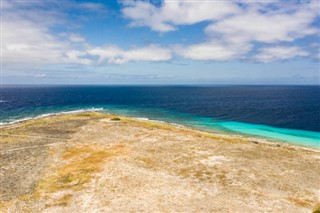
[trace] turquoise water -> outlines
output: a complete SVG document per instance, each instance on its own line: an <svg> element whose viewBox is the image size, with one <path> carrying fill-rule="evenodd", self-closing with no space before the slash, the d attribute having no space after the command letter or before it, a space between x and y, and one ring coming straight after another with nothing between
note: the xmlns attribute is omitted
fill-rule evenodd
<svg viewBox="0 0 320 213"><path fill-rule="evenodd" d="M237 134L275 140L308 147L320 148L320 133L311 131L289 129L285 128L281 128L258 124L251 124L240 122L228 121L224 121L207 117L198 116L170 111L166 111L158 109L142 109L144 108L137 109L131 108L123 109L114 106L110 106L104 110L105 112L134 117L147 118L153 120L158 120L173 123L180 124L191 127L208 131L233 134Z"/></svg>
<svg viewBox="0 0 320 213"><path fill-rule="evenodd" d="M36 117L62 113L88 111L97 111L114 114L121 116L127 116L137 118L142 118L184 125L190 127L211 132L243 135L248 136L254 136L259 138L270 139L307 147L320 148L320 133L312 131L298 130L274 127L260 124L252 124L241 122L229 121L225 121L208 117L195 115L169 110L141 108L133 107L113 106L98 105L93 108L89 106L83 108L75 107L70 107L52 108L44 109L40 108L29 112L25 111L11 118L10 121L17 121Z"/></svg>

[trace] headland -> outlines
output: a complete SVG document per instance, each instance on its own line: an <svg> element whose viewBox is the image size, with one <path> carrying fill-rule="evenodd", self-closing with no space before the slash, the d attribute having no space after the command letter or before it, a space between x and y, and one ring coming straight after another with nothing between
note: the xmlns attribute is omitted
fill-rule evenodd
<svg viewBox="0 0 320 213"><path fill-rule="evenodd" d="M83 112L79 113L56 115L33 119L1 127L0 153L1 177L0 212L87 212L91 211L120 212L136 211L141 212L311 212L319 208L320 187L319 183L320 171L320 150L307 148L236 135L210 133L172 124L131 118L96 112Z"/></svg>

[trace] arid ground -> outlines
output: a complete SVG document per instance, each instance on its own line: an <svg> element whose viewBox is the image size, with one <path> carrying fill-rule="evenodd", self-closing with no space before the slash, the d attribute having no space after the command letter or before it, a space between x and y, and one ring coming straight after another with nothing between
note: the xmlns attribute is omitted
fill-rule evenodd
<svg viewBox="0 0 320 213"><path fill-rule="evenodd" d="M146 121L93 112L59 115L40 118L1 127L0 174L1 193L0 212L150 212L302 212L313 212L319 208L320 186L320 150L306 149L254 138L208 133L164 123Z"/></svg>

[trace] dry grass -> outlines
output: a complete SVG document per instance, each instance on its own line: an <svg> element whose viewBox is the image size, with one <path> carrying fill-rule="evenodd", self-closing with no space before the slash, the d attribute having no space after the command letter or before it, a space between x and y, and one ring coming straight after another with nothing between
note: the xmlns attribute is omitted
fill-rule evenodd
<svg viewBox="0 0 320 213"><path fill-rule="evenodd" d="M146 127L152 129L158 129L174 131L179 133L192 135L200 137L208 138L213 139L220 141L231 143L236 143L243 142L248 141L239 137L231 138L227 136L212 134L214 133L204 132L199 132L196 130L185 128L183 129L171 124L167 123L158 123L150 121L131 120L130 122L135 122L143 127ZM128 120L123 119L126 121Z"/></svg>
<svg viewBox="0 0 320 213"><path fill-rule="evenodd" d="M155 129L172 130L180 130L177 127L171 124L165 123L160 123L149 121L133 119L125 117L120 117L121 119L121 121L130 123L134 122L137 126L144 127L151 129Z"/></svg>
<svg viewBox="0 0 320 213"><path fill-rule="evenodd" d="M2 213L8 212L9 207L12 205L12 202L4 201L0 201L0 211L1 213L4 212Z"/></svg>
<svg viewBox="0 0 320 213"><path fill-rule="evenodd" d="M29 201L38 202L36 201L46 199L46 207L59 206L68 206L72 200L72 192L78 191L84 189L86 186L95 175L102 170L103 164L110 158L126 154L127 150L126 146L122 145L117 145L107 148L100 146L82 145L77 147L73 147L63 152L61 156L62 165L52 168L51 171L40 181L33 194L24 199L21 197L14 200L19 201ZM0 203L0 207L5 209L13 204L7 203ZM62 193L62 196L51 196L57 193Z"/></svg>
<svg viewBox="0 0 320 213"><path fill-rule="evenodd" d="M320 203L317 203L313 209L312 213L320 213Z"/></svg>
<svg viewBox="0 0 320 213"><path fill-rule="evenodd" d="M48 192L50 193L63 190L70 190L77 191L83 189L85 184L89 182L96 173L100 171L102 166L106 159L116 156L124 154L125 150L125 146L116 146L106 149L102 147L85 145L80 147L72 148L67 150L63 153L62 158L66 163L54 169L55 173L52 176L45 178L40 182L39 187L40 191Z"/></svg>
<svg viewBox="0 0 320 213"><path fill-rule="evenodd" d="M288 201L295 204L295 205L308 208L309 207L311 207L313 202L309 200L304 200L296 198L290 197L286 199L288 200Z"/></svg>
<svg viewBox="0 0 320 213"><path fill-rule="evenodd" d="M176 130L176 129L173 125L165 124L161 124L152 122L142 121L138 121L143 127L152 128L167 130Z"/></svg>
<svg viewBox="0 0 320 213"><path fill-rule="evenodd" d="M28 139L28 137L23 135L19 136L21 135L8 135L4 136L1 136L0 139L0 143L12 143L21 142L27 139Z"/></svg>
<svg viewBox="0 0 320 213"><path fill-rule="evenodd" d="M149 168L153 168L156 163L155 160L149 157L145 156L140 156L136 158L138 159L138 160L143 162L145 167Z"/></svg>
<svg viewBox="0 0 320 213"><path fill-rule="evenodd" d="M21 201L23 202L27 202L31 200L35 199L35 198L34 194L26 194L21 196L20 196L14 199L7 201L0 201L0 213L4 213L13 212L9 210L16 204L16 203ZM33 211L25 207L21 212L28 212L32 213Z"/></svg>
<svg viewBox="0 0 320 213"><path fill-rule="evenodd" d="M73 196L70 194L66 194L61 197L55 200L53 204L49 206L67 206L71 203L72 199Z"/></svg>

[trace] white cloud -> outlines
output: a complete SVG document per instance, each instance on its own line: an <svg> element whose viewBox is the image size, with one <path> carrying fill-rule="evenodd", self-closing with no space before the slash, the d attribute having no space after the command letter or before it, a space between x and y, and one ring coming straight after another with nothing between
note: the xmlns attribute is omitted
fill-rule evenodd
<svg viewBox="0 0 320 213"><path fill-rule="evenodd" d="M260 1L188 1L178 0L174 1L164 0L160 6L156 6L146 1L127 1L122 11L125 17L131 19L131 26L145 26L150 27L152 31L165 32L176 30L179 25L190 25L205 21L209 22L208 26L204 30L207 35L207 41L197 44L184 47L175 48L175 53L188 59L201 60L226 60L243 58L248 57L248 53L255 48L256 42L263 44L282 44L284 41L288 47L297 39L312 35L319 33L319 29L313 26L314 22L319 16L319 5L317 1L306 1L298 3L277 1L278 0ZM305 51L302 52L298 51L292 57L283 50L283 57L280 50L276 57L279 59L287 59L299 56L306 55ZM273 57L270 61L274 61Z"/></svg>
<svg viewBox="0 0 320 213"><path fill-rule="evenodd" d="M232 42L250 42L255 41L267 43L273 43L285 41L288 42L294 41L295 39L314 34L318 32L315 27L310 26L316 17L315 13L308 9L302 9L290 14L270 12L272 13L260 13L256 11L254 12L239 14L209 25L205 30L210 37L216 37L220 36L225 40Z"/></svg>
<svg viewBox="0 0 320 213"><path fill-rule="evenodd" d="M41 1L16 1L2 0L2 41L3 63L4 67L14 67L37 66L51 64L77 64L88 65L92 63L92 60L88 59L85 51L88 46L86 39L78 34L66 31L62 33L54 33L51 29L58 26L58 28L67 26L65 30L74 27L72 22L69 18L66 11L71 10L77 10L82 12L89 16L88 13L100 14L106 12L104 5L97 3L83 3L65 2L63 3L56 1L45 2Z"/></svg>
<svg viewBox="0 0 320 213"><path fill-rule="evenodd" d="M310 54L309 53L296 46L275 46L277 47L272 47L262 48L259 53L259 54L254 57L257 61L263 62L265 63L273 61L281 60L285 60L290 59L296 57L302 57L307 56Z"/></svg>
<svg viewBox="0 0 320 213"><path fill-rule="evenodd" d="M251 45L247 44L242 44L232 45L224 44L216 42L204 42L206 43L201 43L196 45L192 45L187 47L180 47L176 48L176 53L179 55L189 59L198 60L207 60L222 61L239 58L243 56L251 50Z"/></svg>
<svg viewBox="0 0 320 213"><path fill-rule="evenodd" d="M3 18L2 29L2 39L3 65L7 68L21 67L26 68L26 66L33 67L51 64L71 64L90 65L96 63L122 64L133 61L163 61L170 60L172 56L171 50L154 45L127 50L124 50L117 47L91 47L87 42L85 38L78 34L69 32L54 33L49 29L65 22L65 18L58 13L49 11L41 7L45 6L38 2L34 3L38 7L29 9L30 5L18 2L8 2ZM102 6L95 4L80 4L74 6L94 10L101 10Z"/></svg>
<svg viewBox="0 0 320 213"><path fill-rule="evenodd" d="M79 53L87 44L84 38L77 34L71 33L64 33L64 36L56 35L50 31L50 27L65 23L64 19L59 12L43 9L41 2L33 2L29 5L24 2L16 1L9 2L5 1L7 5L11 5L3 8L2 25L2 42L3 64L6 67L21 67L30 66L34 67L39 65L52 64L74 63L79 64L90 64L89 60L82 57L84 55ZM36 8L29 9L33 4L37 6Z"/></svg>
<svg viewBox="0 0 320 213"><path fill-rule="evenodd" d="M92 47L90 48L85 39L80 35L73 33L60 33L56 35L52 34L49 29L51 25L47 22L40 24L29 19L21 18L19 13L15 15L7 15L3 21L2 28L2 39L3 65L6 67L15 67L34 66L50 64L74 64L89 65L97 62L100 63L106 62L112 64L123 64L132 61L163 61L170 60L172 56L171 50L154 45L128 50L123 50L117 47ZM93 56L98 56L98 61L95 60Z"/></svg>
<svg viewBox="0 0 320 213"><path fill-rule="evenodd" d="M66 52L67 59L66 59L68 63L72 63L79 64L88 65L92 64L92 60L91 60L87 58L84 58L87 56L86 52L82 51L74 50L68 50L70 51Z"/></svg>
<svg viewBox="0 0 320 213"><path fill-rule="evenodd" d="M239 8L234 4L230 2L226 1L218 1L214 2L210 1L194 1L174 0L176 1L165 0L161 7L157 7L152 4L148 2L138 1L131 1L126 3L122 11L125 17L132 19L131 26L149 26L152 30L162 32L166 32L175 30L175 25L188 25L193 24L204 21L210 21L219 19L224 17L230 14L234 14L239 12Z"/></svg>
<svg viewBox="0 0 320 213"><path fill-rule="evenodd" d="M86 42L85 38L80 35L72 33L72 34L69 35L69 39L72 43L73 42L77 43Z"/></svg>
<svg viewBox="0 0 320 213"><path fill-rule="evenodd" d="M105 8L103 4L97 3L87 2L83 2L85 3L81 3L75 4L77 5L72 4L73 7L78 6L78 8L88 10L94 12L105 12Z"/></svg>
<svg viewBox="0 0 320 213"><path fill-rule="evenodd" d="M73 42L65 40L61 40L57 37L51 34L46 26L38 25L31 21L27 20L16 19L14 20L4 20L2 24L2 41L3 63L4 66L18 66L31 65L35 66L45 64L77 63L82 64L89 64L89 60L78 58L79 54L75 55ZM76 43L81 42L79 37ZM75 40L71 36L69 40Z"/></svg>
<svg viewBox="0 0 320 213"><path fill-rule="evenodd" d="M129 50L123 50L117 47L113 46L100 47L94 48L88 51L88 55L89 54L93 56L98 56L98 63L102 63L106 61L111 64L123 64L132 61L152 61L156 62L161 61L166 61L171 59L172 57L171 50L154 45L151 45L146 47Z"/></svg>
<svg viewBox="0 0 320 213"><path fill-rule="evenodd" d="M59 41L55 38L49 34L46 28L41 26L38 26L32 22L25 20L4 20L2 26L2 41L3 61L4 65L31 64L55 63L59 61L61 58L62 53L68 49L68 45L65 43Z"/></svg>

